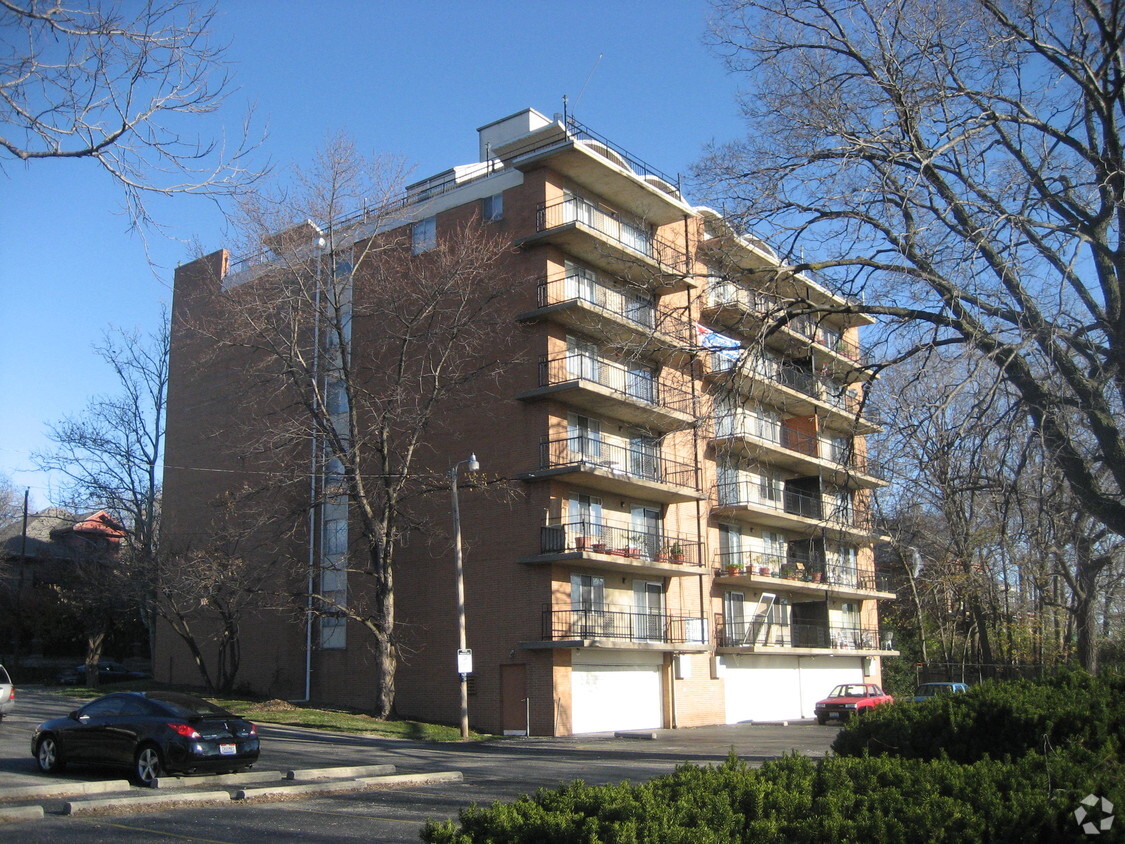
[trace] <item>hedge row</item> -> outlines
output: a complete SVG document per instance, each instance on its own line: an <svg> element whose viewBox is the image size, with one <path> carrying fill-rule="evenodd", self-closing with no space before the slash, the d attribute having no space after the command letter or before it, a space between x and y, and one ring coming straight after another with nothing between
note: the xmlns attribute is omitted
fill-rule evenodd
<svg viewBox="0 0 1125 844"><path fill-rule="evenodd" d="M646 841L673 844L709 844L713 842L910 842L1056 842L1088 840L1072 815L1086 793L1095 792L1125 807L1125 791L1119 766L1108 766L1091 779L1088 758L1073 759L1057 753L1049 765L1036 753L1015 762L985 760L967 765L947 761L831 757L816 762L795 755L752 769L734 757L720 767L681 766L673 774L639 785L590 786L578 781L510 803L462 810L459 827L449 821L428 823L420 835L429 844L467 844L478 841L499 844L639 844Z"/></svg>
<svg viewBox="0 0 1125 844"><path fill-rule="evenodd" d="M961 762L973 762L988 757L1020 756L1031 751L1044 752L1074 744L1098 749L1115 758L1125 759L1125 675L1094 677L1084 673L1071 672L1040 680L1020 680L1008 682L988 682L970 688L966 694L940 696L920 704L908 703L882 707L861 719L854 719L837 737L832 747L838 755L890 755L906 758L929 759L946 758Z"/></svg>

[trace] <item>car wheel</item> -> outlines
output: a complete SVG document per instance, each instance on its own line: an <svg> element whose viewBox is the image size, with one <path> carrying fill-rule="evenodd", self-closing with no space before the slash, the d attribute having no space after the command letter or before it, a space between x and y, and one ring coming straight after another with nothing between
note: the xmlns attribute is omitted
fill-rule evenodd
<svg viewBox="0 0 1125 844"><path fill-rule="evenodd" d="M134 773L136 778L140 785L150 787L163 774L163 765L159 749L155 745L147 744L141 746L137 751L135 756Z"/></svg>
<svg viewBox="0 0 1125 844"><path fill-rule="evenodd" d="M36 756L39 768L43 773L54 774L62 771L65 766L65 761L62 756L56 740L52 735L45 735L39 739L36 750Z"/></svg>

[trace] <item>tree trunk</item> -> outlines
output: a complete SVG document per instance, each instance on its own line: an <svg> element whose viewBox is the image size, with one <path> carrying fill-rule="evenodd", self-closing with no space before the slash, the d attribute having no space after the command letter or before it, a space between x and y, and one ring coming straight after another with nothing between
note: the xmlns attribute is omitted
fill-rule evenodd
<svg viewBox="0 0 1125 844"><path fill-rule="evenodd" d="M1096 608L1096 580L1098 569L1087 561L1080 559L1077 574L1077 588L1075 592L1073 617L1077 641L1077 657L1080 665L1092 675L1096 675L1098 670L1098 636Z"/></svg>

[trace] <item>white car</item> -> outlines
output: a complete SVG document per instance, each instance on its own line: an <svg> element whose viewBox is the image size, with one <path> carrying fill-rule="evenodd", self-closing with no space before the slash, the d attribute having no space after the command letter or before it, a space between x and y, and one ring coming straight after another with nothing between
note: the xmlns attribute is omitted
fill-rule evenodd
<svg viewBox="0 0 1125 844"><path fill-rule="evenodd" d="M0 664L0 721L14 709L14 705L15 689L11 682L10 678L3 666Z"/></svg>

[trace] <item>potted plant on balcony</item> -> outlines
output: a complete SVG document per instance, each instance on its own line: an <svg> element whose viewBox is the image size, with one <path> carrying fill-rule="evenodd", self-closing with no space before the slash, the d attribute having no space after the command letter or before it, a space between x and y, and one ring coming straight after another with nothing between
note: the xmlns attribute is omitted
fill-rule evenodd
<svg viewBox="0 0 1125 844"><path fill-rule="evenodd" d="M744 571L744 564L740 562L731 562L726 565L726 573L730 576L734 576L741 575Z"/></svg>
<svg viewBox="0 0 1125 844"><path fill-rule="evenodd" d="M669 550L671 561L675 563L683 563L685 559L684 549L679 542L675 542L671 546Z"/></svg>
<svg viewBox="0 0 1125 844"><path fill-rule="evenodd" d="M784 564L781 568L781 576L786 579L795 580L797 576L796 566L792 564Z"/></svg>

